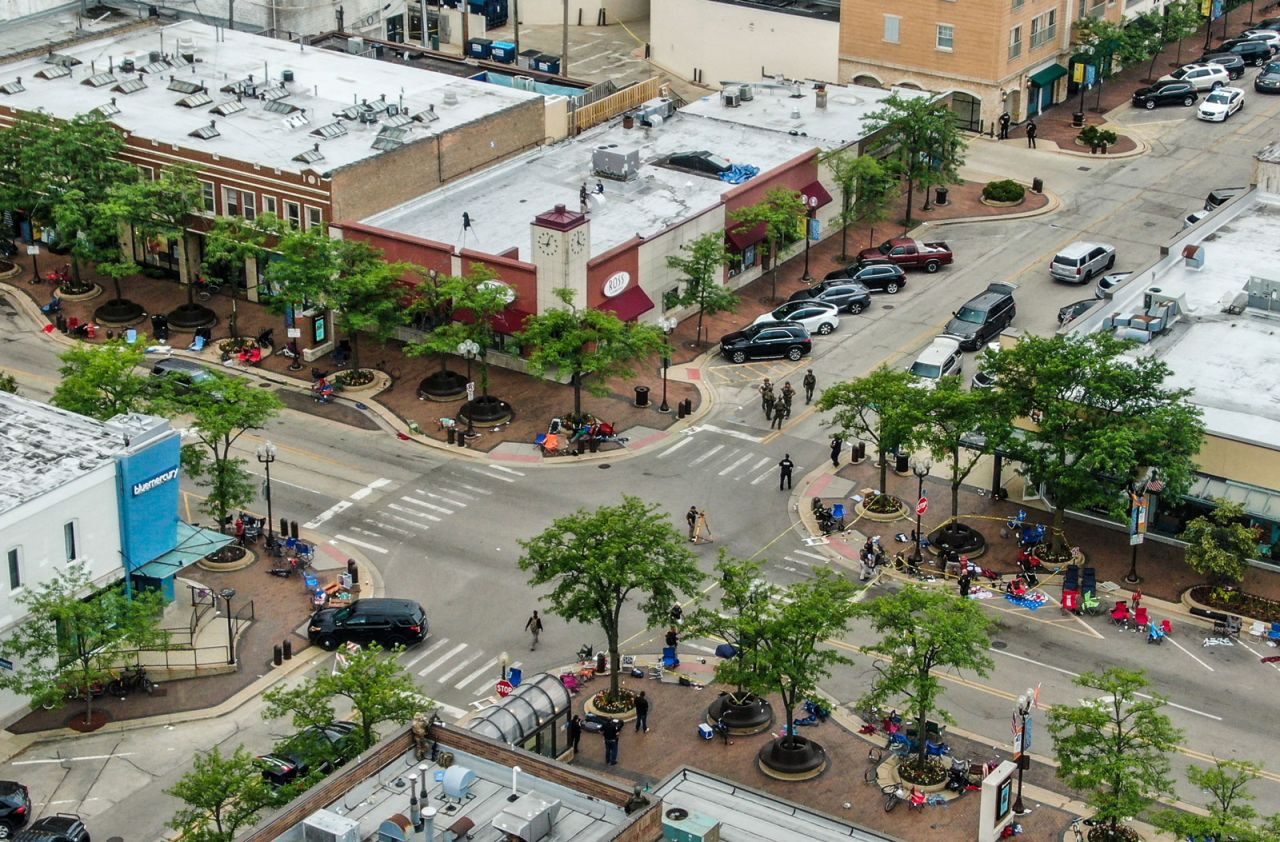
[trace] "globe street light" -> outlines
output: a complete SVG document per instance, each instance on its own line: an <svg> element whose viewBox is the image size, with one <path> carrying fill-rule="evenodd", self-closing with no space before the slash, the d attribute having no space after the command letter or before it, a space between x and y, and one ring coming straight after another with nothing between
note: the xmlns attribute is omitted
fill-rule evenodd
<svg viewBox="0 0 1280 842"><path fill-rule="evenodd" d="M226 603L226 613L228 633L228 664L233 666L236 662L235 655L235 645L233 625L233 619L231 607L232 600L236 595L237 591L233 588L225 588L221 590L220 595Z"/></svg>
<svg viewBox="0 0 1280 842"><path fill-rule="evenodd" d="M1014 814L1022 815L1029 811L1025 809L1022 796L1023 772L1029 765L1029 752L1031 745L1029 726L1032 708L1036 703L1036 696L1035 691L1029 689L1017 699L1015 713L1018 718L1019 731L1015 736L1015 758L1018 770L1018 788L1013 810Z"/></svg>
<svg viewBox="0 0 1280 842"><path fill-rule="evenodd" d="M932 465L930 460L926 457L919 457L911 461L911 469L918 479L918 497L916 511L915 550L913 559L916 566L922 562L921 540L921 519L924 506L923 481L930 473Z"/></svg>
<svg viewBox="0 0 1280 842"><path fill-rule="evenodd" d="M474 429L474 385L472 381L472 361L479 355L480 347L475 341L468 339L459 343L457 347L457 353L465 358L467 363L468 410L467 414L468 426L465 435L468 439L476 437Z"/></svg>
<svg viewBox="0 0 1280 842"><path fill-rule="evenodd" d="M270 471L272 463L276 460L277 450L275 445L268 440L258 446L256 450L257 459L265 468L265 481L264 494L267 507L267 521L268 533L267 546L269 550L274 547L273 524L273 518Z"/></svg>
<svg viewBox="0 0 1280 842"><path fill-rule="evenodd" d="M670 412L667 392L668 372L671 362L669 337L678 324L678 320L673 317L667 317L658 319L657 324L667 338L663 351L662 363L663 383L662 399L659 408L659 412L666 413Z"/></svg>
<svg viewBox="0 0 1280 842"><path fill-rule="evenodd" d="M807 284L813 280L810 272L809 256L811 239L810 232L812 221L815 216L818 205L818 200L817 196L806 196L805 200L807 216L805 230L805 262L802 280Z"/></svg>

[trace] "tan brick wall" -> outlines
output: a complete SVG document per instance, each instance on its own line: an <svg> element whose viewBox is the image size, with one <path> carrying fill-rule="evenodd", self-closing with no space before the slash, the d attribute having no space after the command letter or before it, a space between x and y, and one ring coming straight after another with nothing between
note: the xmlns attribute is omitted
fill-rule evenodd
<svg viewBox="0 0 1280 842"><path fill-rule="evenodd" d="M460 127L443 135L441 141L442 174L445 182L485 167L540 144L544 137L544 100L540 96L477 122Z"/></svg>

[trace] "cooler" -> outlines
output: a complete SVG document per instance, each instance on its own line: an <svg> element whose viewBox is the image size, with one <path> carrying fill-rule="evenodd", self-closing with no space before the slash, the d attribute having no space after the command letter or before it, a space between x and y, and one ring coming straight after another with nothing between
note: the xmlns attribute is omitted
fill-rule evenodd
<svg viewBox="0 0 1280 842"><path fill-rule="evenodd" d="M714 731L712 727L705 723L698 724L698 733L701 738L708 741L714 737Z"/></svg>
<svg viewBox="0 0 1280 842"><path fill-rule="evenodd" d="M1064 610L1075 612L1079 611L1080 599L1080 592L1073 590L1064 590L1062 593L1062 606Z"/></svg>

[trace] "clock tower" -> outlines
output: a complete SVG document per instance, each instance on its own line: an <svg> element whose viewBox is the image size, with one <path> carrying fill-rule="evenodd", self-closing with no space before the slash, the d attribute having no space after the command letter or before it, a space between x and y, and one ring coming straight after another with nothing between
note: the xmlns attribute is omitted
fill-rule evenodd
<svg viewBox="0 0 1280 842"><path fill-rule="evenodd" d="M531 225L532 262L537 269L537 313L563 306L553 292L560 287L567 287L575 291L575 303L579 306L587 306L587 263L590 256L590 225L585 214L569 210L561 203L550 211L538 215Z"/></svg>

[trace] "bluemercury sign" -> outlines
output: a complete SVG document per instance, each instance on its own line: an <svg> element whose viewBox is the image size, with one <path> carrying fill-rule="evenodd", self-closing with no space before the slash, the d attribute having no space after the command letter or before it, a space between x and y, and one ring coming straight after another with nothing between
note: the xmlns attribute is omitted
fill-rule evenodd
<svg viewBox="0 0 1280 842"><path fill-rule="evenodd" d="M174 479L178 476L179 469L176 467L161 473L142 482L135 483L132 488L132 492L133 496L139 496Z"/></svg>

